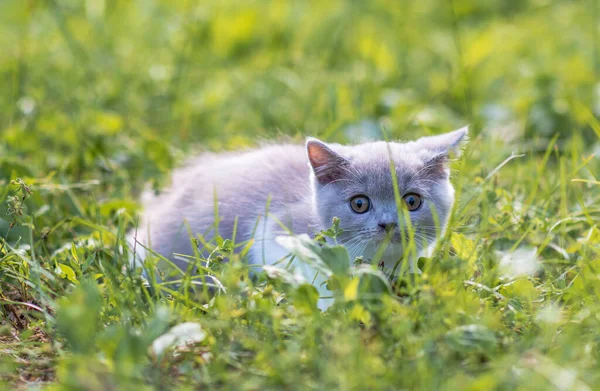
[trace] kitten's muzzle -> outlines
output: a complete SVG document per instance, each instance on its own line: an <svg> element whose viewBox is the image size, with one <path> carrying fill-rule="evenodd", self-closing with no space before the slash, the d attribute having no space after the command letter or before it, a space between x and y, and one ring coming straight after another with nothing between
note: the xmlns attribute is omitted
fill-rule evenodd
<svg viewBox="0 0 600 391"><path fill-rule="evenodd" d="M401 235L398 225L396 221L391 221L389 222L379 222L378 225L381 233L384 234L384 237L387 238L393 242L397 242L401 240Z"/></svg>

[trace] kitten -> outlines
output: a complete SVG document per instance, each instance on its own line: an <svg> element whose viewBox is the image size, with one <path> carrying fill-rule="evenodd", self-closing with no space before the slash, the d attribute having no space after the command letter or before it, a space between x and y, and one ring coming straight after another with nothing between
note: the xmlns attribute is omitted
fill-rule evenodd
<svg viewBox="0 0 600 391"><path fill-rule="evenodd" d="M449 153L459 154L468 132L466 127L452 132L405 143L379 141L350 146L325 143L310 137L304 145L277 145L247 152L203 156L191 165L176 171L170 189L164 193L145 201L145 211L137 232L130 235L130 243L137 240L142 246L136 246L138 259L143 259L146 246L169 259L185 270L188 264L173 254L193 254L189 231L194 235L202 234L208 241L217 234L225 238L232 238L237 217L236 242L255 240L248 257L251 264L273 264L287 256L288 252L274 241L277 236L292 233L312 235L331 226L333 217L339 217L342 231L337 241L346 246L352 259L360 255L368 262L382 245L387 244L381 260L387 269L393 268L403 255L402 236L407 237L406 225L398 217L390 167L390 158L393 164L401 197L410 217L417 250L422 253L432 246L446 226L454 198L454 190L449 179ZM296 262L308 281L313 281L315 273L308 265ZM320 277L314 283L322 296L329 295ZM326 309L333 300L321 298L319 304L320 309ZM215 202L218 209L219 224L215 224Z"/></svg>

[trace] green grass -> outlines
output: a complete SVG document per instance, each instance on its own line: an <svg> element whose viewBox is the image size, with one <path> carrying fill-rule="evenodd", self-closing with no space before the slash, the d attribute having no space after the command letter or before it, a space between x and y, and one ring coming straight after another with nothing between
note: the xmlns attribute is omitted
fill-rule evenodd
<svg viewBox="0 0 600 391"><path fill-rule="evenodd" d="M582 390L600 388L600 188L599 181L600 111L598 4L594 1L534 0L318 1L2 0L0 6L0 388L99 389L409 389L446 390L533 389ZM315 294L311 287L287 280L285 275L251 281L243 262L212 265L227 291L210 301L154 283L148 288L136 274L122 273L128 259L119 252L125 232L134 226L139 207L137 198L144 185L165 186L171 170L196 151L234 149L272 139L301 141L306 134L341 143L356 139L356 126L377 135L383 127L392 139L410 139L456 128L471 123L470 147L453 169L458 198L453 223L434 258L420 261L424 274L404 278L393 293L368 294L346 270L337 270L334 278L341 287L339 303L324 315L314 309ZM202 342L154 355L150 344L178 323L197 322L204 332ZM226 253L232 243L225 241L219 250ZM328 259L344 255L332 249Z"/></svg>

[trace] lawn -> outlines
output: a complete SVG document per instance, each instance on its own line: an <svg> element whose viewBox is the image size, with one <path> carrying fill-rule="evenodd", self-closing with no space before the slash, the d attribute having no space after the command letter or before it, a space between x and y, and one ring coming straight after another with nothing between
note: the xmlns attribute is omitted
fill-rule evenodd
<svg viewBox="0 0 600 391"><path fill-rule="evenodd" d="M334 390L407 389L440 390L600 390L600 160L600 48L600 5L594 0L373 0L369 1L1 0L0 9L0 389L96 390L233 389L237 390L294 389ZM337 270L339 301L324 314L316 309L315 290L279 270L250 280L248 267L237 255L225 264L218 255L210 264L226 290L212 298L186 290L190 277L181 275L181 287L144 280L130 269L124 238L141 213L140 193L146 186L158 190L168 185L172 169L197 153L238 149L272 140L301 143L309 135L333 142L357 142L365 138L406 140L456 129L470 123L470 141L462 157L451 165L458 198L449 229L432 257L418 261L423 274L403 275L392 289L363 290L368 276ZM186 331L188 344L165 344L172 335ZM217 253L227 254L233 243L217 239Z"/></svg>

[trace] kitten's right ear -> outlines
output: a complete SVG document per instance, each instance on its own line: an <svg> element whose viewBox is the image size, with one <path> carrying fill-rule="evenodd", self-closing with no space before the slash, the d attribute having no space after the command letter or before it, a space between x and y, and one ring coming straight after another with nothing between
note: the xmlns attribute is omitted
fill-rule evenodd
<svg viewBox="0 0 600 391"><path fill-rule="evenodd" d="M451 153L458 158L461 154L464 146L468 140L468 126L465 126L457 130L451 132L433 136L424 137L418 140L417 139L418 146L422 149L428 150L437 155L443 155L447 156Z"/></svg>
<svg viewBox="0 0 600 391"><path fill-rule="evenodd" d="M332 150L328 145L317 139L313 138L308 138L306 144L307 153L310 164L317 180L320 184L325 185L334 181L342 176L344 171L344 167L348 164L348 160Z"/></svg>

